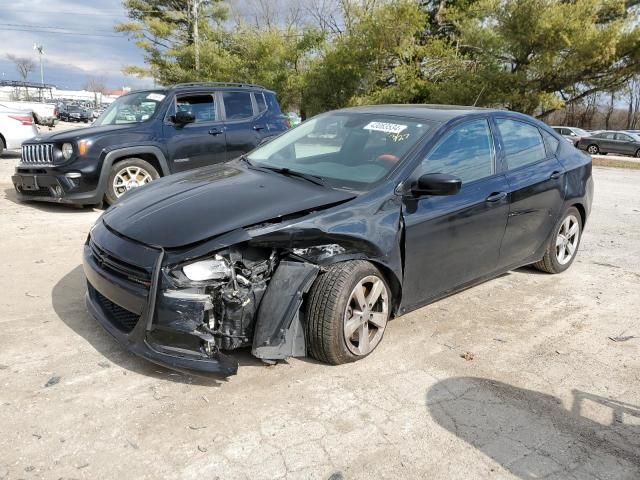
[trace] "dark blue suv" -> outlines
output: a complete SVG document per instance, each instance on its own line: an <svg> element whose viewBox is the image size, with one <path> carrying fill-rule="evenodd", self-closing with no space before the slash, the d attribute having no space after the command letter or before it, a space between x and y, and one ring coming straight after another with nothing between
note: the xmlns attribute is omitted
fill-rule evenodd
<svg viewBox="0 0 640 480"><path fill-rule="evenodd" d="M40 135L23 143L21 160L12 179L19 199L78 204L99 204L104 200L111 205L127 191L162 176L212 164L225 162L251 150L261 143L287 129L290 124L281 112L275 93L257 85L228 83L188 83L165 88L133 92L116 99L90 127L46 135Z"/></svg>

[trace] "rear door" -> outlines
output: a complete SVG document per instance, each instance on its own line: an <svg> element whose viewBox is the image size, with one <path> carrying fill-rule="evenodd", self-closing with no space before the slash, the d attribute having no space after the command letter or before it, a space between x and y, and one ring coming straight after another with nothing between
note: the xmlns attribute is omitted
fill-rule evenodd
<svg viewBox="0 0 640 480"><path fill-rule="evenodd" d="M634 155L636 150L636 146L633 142L633 138L628 135L624 133L616 133L615 136L616 143L617 143L618 153L629 155Z"/></svg>
<svg viewBox="0 0 640 480"><path fill-rule="evenodd" d="M497 164L493 136L487 118L466 120L445 132L438 144L426 155L415 177L429 173L447 173L458 177L463 181L459 194L448 196L403 197L403 216L405 224L405 276L403 284L403 306L410 308L424 303L496 270L502 238L504 234L508 215L507 181Z"/></svg>
<svg viewBox="0 0 640 480"><path fill-rule="evenodd" d="M504 268L518 264L534 255L548 238L560 212L564 197L563 185L564 179L564 168L555 155L559 140L549 133L523 120L497 117L495 121L500 140L501 149L507 169L506 175L509 191L509 212L507 226L500 253L500 265Z"/></svg>
<svg viewBox="0 0 640 480"><path fill-rule="evenodd" d="M265 111L259 112L257 104L252 92L247 90L221 90L219 96L223 108L227 147L226 159L233 159L255 148L268 132L263 116Z"/></svg>
<svg viewBox="0 0 640 480"><path fill-rule="evenodd" d="M169 109L165 118L164 130L173 173L226 161L226 143L224 127L215 96L212 92L177 94L172 105ZM173 120L173 115L179 110L192 112L195 118L195 122L185 125L176 124Z"/></svg>

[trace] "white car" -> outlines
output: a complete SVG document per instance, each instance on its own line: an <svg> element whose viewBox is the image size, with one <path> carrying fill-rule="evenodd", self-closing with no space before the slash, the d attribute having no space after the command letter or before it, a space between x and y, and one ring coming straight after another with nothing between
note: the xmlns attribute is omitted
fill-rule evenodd
<svg viewBox="0 0 640 480"><path fill-rule="evenodd" d="M4 149L12 150L20 148L23 141L36 136L38 132L32 112L13 109L0 104L0 156Z"/></svg>

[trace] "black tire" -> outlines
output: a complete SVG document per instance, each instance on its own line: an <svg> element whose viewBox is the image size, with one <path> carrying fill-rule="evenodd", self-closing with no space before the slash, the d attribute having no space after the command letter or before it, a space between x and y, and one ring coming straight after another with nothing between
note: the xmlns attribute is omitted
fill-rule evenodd
<svg viewBox="0 0 640 480"><path fill-rule="evenodd" d="M5 147L3 139L0 136L0 156L2 156L3 152Z"/></svg>
<svg viewBox="0 0 640 480"><path fill-rule="evenodd" d="M589 154L594 155L598 154L600 153L598 145L594 144L590 144L587 148L586 150Z"/></svg>
<svg viewBox="0 0 640 480"><path fill-rule="evenodd" d="M531 265L539 270L547 273L556 274L563 272L569 268L577 256L583 232L583 222L579 211L574 207L570 207L564 213L552 231L546 247L544 257L539 261ZM569 216L576 217L579 226L577 242L573 253L570 259L565 263L561 263L558 258L558 248L556 244L557 239L564 222Z"/></svg>
<svg viewBox="0 0 640 480"><path fill-rule="evenodd" d="M370 276L374 276L383 282L387 297L387 321L392 304L391 291L382 273L370 262L359 260L339 263L329 267L327 271L320 274L310 290L306 304L306 337L308 354L319 361L335 365L352 362L368 356L379 344L384 333L384 327L380 333L379 339L369 352L363 355L355 355L347 346L344 329L345 315L351 298L351 294L358 283Z"/></svg>
<svg viewBox="0 0 640 480"><path fill-rule="evenodd" d="M154 180L160 177L159 173L151 164L144 160L139 158L127 158L112 165L110 173L108 177L105 193L105 200L110 206L118 200L119 196L114 187L114 181L119 172L123 171L128 167L137 167L149 174L153 181Z"/></svg>
<svg viewBox="0 0 640 480"><path fill-rule="evenodd" d="M640 149L638 149L635 153L635 155L633 155L637 158L640 158Z"/></svg>

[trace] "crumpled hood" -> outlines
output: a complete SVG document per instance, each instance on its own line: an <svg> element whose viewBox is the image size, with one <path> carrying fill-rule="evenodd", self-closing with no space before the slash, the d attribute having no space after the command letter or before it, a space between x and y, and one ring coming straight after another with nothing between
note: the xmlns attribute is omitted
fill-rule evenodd
<svg viewBox="0 0 640 480"><path fill-rule="evenodd" d="M357 194L322 187L300 179L229 164L222 164L195 170L161 179L131 191L105 212L102 218L107 226L124 236L148 245L166 248L174 248L193 244L233 230L281 217L338 203L354 198Z"/></svg>

